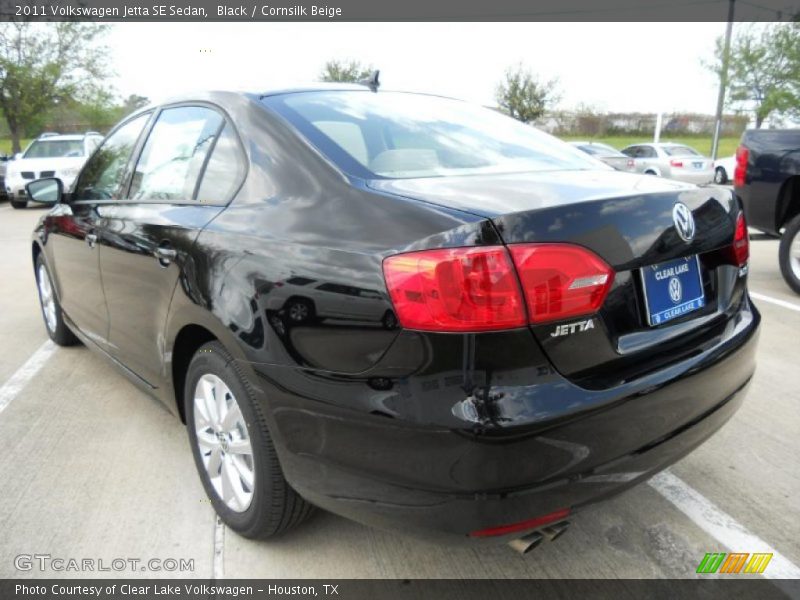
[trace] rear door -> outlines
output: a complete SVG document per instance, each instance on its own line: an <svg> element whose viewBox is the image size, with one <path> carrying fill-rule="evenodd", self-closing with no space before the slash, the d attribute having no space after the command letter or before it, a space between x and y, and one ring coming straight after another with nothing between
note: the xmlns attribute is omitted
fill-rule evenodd
<svg viewBox="0 0 800 600"><path fill-rule="evenodd" d="M164 325L175 286L199 231L225 207L241 182L244 168L238 137L221 110L209 105L180 105L163 108L156 117L140 152L126 196L123 200L100 207L103 245L99 257L110 319L109 340L111 353L146 382L158 388L163 379Z"/></svg>
<svg viewBox="0 0 800 600"><path fill-rule="evenodd" d="M49 233L48 246L52 248L51 253L61 303L67 315L84 334L104 348L107 343L109 318L100 275L98 240L98 206L120 197L131 166L131 158L135 146L151 114L146 112L124 123L113 131L83 169L69 203L59 206L46 217L46 226Z"/></svg>

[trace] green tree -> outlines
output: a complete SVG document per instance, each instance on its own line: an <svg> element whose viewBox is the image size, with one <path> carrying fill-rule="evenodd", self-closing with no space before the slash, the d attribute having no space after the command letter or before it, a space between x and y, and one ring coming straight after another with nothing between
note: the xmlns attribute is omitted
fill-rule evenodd
<svg viewBox="0 0 800 600"><path fill-rule="evenodd" d="M58 104L71 102L92 94L96 87L109 73L107 65L108 52L98 42L106 30L106 26L88 23L65 22L46 24L23 22L0 23L0 106L12 139L12 152L20 152L20 138L27 129L39 122Z"/></svg>
<svg viewBox="0 0 800 600"><path fill-rule="evenodd" d="M505 74L504 80L496 87L496 100L500 109L510 116L525 123L532 122L544 114L545 110L560 99L557 88L557 80L542 81L521 63L508 69Z"/></svg>
<svg viewBox="0 0 800 600"><path fill-rule="evenodd" d="M326 82L356 82L368 78L371 74L373 70L371 66L367 66L356 60L347 60L345 61L333 60L326 62L319 76L320 80Z"/></svg>
<svg viewBox="0 0 800 600"><path fill-rule="evenodd" d="M130 94L123 102L120 108L122 113L118 116L121 118L139 109L144 107L150 103L150 100L146 97L134 94Z"/></svg>
<svg viewBox="0 0 800 600"><path fill-rule="evenodd" d="M760 128L766 119L773 114L790 116L800 114L800 22L787 23L774 23L766 25L741 25L731 41L730 56L727 79L724 83L727 90L726 106L731 109L752 111L755 117L756 127ZM720 77L722 73L723 41L722 36L716 41L715 60L708 67Z"/></svg>

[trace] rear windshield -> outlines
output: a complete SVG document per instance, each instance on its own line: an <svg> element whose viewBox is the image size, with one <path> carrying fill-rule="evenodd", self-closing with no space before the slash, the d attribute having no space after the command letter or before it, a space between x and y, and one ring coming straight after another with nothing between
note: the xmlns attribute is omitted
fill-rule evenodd
<svg viewBox="0 0 800 600"><path fill-rule="evenodd" d="M666 154L670 156L701 156L698 152L691 148L687 146L664 146L663 149Z"/></svg>
<svg viewBox="0 0 800 600"><path fill-rule="evenodd" d="M603 169L594 161L566 143L494 111L454 100L416 94L360 91L328 91L289 94L266 97L264 103L284 117L324 154L345 172L361 178L406 178L535 171Z"/></svg>
<svg viewBox="0 0 800 600"><path fill-rule="evenodd" d="M590 144L588 145L580 145L579 148L593 156L614 157L626 157L621 152L609 146L602 144Z"/></svg>
<svg viewBox="0 0 800 600"><path fill-rule="evenodd" d="M48 158L71 157L81 157L84 153L83 140L43 140L41 141L35 141L27 150L24 155L24 158Z"/></svg>

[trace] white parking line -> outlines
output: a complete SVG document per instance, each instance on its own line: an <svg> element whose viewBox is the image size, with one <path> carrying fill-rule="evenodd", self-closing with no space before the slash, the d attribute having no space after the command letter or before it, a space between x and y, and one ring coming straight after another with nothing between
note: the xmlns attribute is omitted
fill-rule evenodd
<svg viewBox="0 0 800 600"><path fill-rule="evenodd" d="M750 296L755 299L769 303L771 303L781 307L800 312L800 304L796 304L783 300L775 298L756 292L750 291Z"/></svg>
<svg viewBox="0 0 800 600"><path fill-rule="evenodd" d="M0 389L0 412L1 414L10 403L36 374L55 351L57 347L51 340L48 340L22 365Z"/></svg>
<svg viewBox="0 0 800 600"><path fill-rule="evenodd" d="M225 527L220 518L221 517L215 515L214 546L212 564L212 577L216 580L220 580L224 578L224 541Z"/></svg>
<svg viewBox="0 0 800 600"><path fill-rule="evenodd" d="M800 579L800 569L766 542L750 532L706 498L669 471L665 471L651 478L648 484L673 504L703 530L729 549L734 552L761 553L771 553L773 556L762 576L772 579Z"/></svg>

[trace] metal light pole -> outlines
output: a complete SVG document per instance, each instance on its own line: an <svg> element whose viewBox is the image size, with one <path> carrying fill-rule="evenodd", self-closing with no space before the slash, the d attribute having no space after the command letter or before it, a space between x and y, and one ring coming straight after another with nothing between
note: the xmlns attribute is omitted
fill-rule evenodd
<svg viewBox="0 0 800 600"><path fill-rule="evenodd" d="M712 160L717 160L718 147L722 124L722 119L727 80L730 55L730 45L734 15L735 0L729 0L728 18L722 60L719 91L717 105L711 156Z"/></svg>

